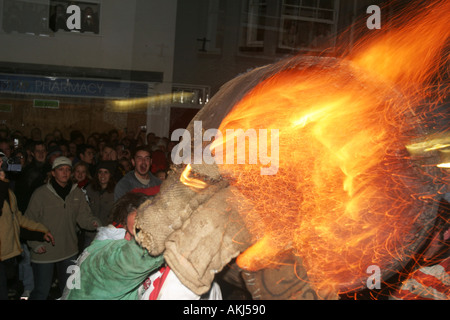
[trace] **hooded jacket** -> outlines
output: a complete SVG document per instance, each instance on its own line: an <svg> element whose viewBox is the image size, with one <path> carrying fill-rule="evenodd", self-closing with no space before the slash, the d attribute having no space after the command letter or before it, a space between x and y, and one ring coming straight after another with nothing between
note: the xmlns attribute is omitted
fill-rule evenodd
<svg viewBox="0 0 450 320"><path fill-rule="evenodd" d="M42 254L37 254L31 251L31 261L35 263L51 263L64 260L78 254L77 224L82 228L88 230L95 230L94 222L101 226L100 220L93 215L82 190L78 188L76 184L73 185L68 195L63 199L59 196L49 181L47 184L40 187L35 191L31 197L25 216L28 218L41 223L48 227L51 231L55 241L55 246L46 244L46 252ZM28 241L29 246L33 249L43 244L35 241Z"/></svg>

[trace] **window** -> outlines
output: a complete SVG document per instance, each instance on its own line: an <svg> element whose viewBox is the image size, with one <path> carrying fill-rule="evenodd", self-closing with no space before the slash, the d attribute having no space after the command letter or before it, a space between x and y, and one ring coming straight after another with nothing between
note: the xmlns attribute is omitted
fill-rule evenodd
<svg viewBox="0 0 450 320"><path fill-rule="evenodd" d="M77 5L80 9L80 29L73 31L99 34L99 13L100 5L96 3L61 0L39 1L29 2L31 1L3 0L3 5L2 30L7 33L22 33L38 35L48 35L54 32L63 31L70 31L67 26L67 20L72 14L66 12L68 6L72 4Z"/></svg>
<svg viewBox="0 0 450 320"><path fill-rule="evenodd" d="M282 49L297 50L321 50L335 46L334 40L330 40L332 35L336 32L339 0L282 0L280 31L279 42L278 47Z"/></svg>
<svg viewBox="0 0 450 320"><path fill-rule="evenodd" d="M208 86L196 85L191 85L173 84L172 91L172 102L174 103L185 104L198 105L200 106L209 102L210 94L210 89Z"/></svg>
<svg viewBox="0 0 450 320"><path fill-rule="evenodd" d="M257 48L262 48L264 45L264 40L266 24L267 10L267 4L265 0L247 0L245 4L243 20L244 32L243 36L244 40L244 47Z"/></svg>
<svg viewBox="0 0 450 320"><path fill-rule="evenodd" d="M42 35L49 34L50 30L48 28L48 4L41 3L37 2L35 3L23 1L9 0L4 0L3 3L2 30L7 33L22 33L38 35Z"/></svg>
<svg viewBox="0 0 450 320"><path fill-rule="evenodd" d="M74 1L54 0L50 0L49 27L53 32L64 31L74 31L99 34L99 24L100 26L99 15L100 5L96 3ZM72 4L77 5L80 9L81 13L80 30L69 30L67 27L66 22L71 14L66 14L67 7Z"/></svg>
<svg viewBox="0 0 450 320"><path fill-rule="evenodd" d="M224 0L209 0L207 10L207 17L204 28L205 29L205 33L201 35L202 37L197 38L199 52L220 53L222 49L223 41L224 30L225 26L224 19L225 6L226 4Z"/></svg>

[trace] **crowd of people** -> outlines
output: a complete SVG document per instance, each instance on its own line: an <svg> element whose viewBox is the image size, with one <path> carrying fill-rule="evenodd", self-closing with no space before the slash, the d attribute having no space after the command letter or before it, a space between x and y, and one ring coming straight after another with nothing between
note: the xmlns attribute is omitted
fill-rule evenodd
<svg viewBox="0 0 450 320"><path fill-rule="evenodd" d="M2 127L0 131L0 201L4 204L1 217L0 299L12 299L17 296L17 290L21 291L20 298L34 300L59 299L65 291L64 299L103 299L114 298L121 299L154 298L159 297L154 286L149 289L145 284L163 278L169 285L179 289L171 292L186 292L185 298L201 298L188 291L164 263L163 257L152 257L148 255L137 264L130 264L130 259L142 259L144 250L135 241L131 229L138 204L156 195L162 182L166 177L170 162L171 142L166 138L159 138L153 133L138 132L135 136L120 136L116 129L106 133L93 133L87 137L75 129L66 140L59 129L43 137L40 129L34 128L28 138L19 131L10 132ZM71 267L77 265L88 268L83 279L90 279L74 292L67 288ZM105 269L126 271L139 265L141 269L123 273L112 272L114 279L104 278L100 285L92 270L92 264L99 263L98 257L104 259L97 271L106 275ZM126 281L127 277L133 278L128 290L120 293L104 287L115 281ZM215 285L212 297L221 298L220 289ZM140 292L132 290L136 286L136 281L141 283ZM58 296L51 296L52 287L57 289ZM92 284L96 284L99 288L92 293ZM167 295L162 288L157 288L158 293ZM88 255L95 256L97 260L86 259ZM92 277L86 276L89 271Z"/></svg>

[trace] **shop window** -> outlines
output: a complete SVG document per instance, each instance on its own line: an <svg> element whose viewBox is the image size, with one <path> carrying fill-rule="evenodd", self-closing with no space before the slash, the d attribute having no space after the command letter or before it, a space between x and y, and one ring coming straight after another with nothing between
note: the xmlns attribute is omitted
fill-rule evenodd
<svg viewBox="0 0 450 320"><path fill-rule="evenodd" d="M279 42L278 47L282 49L295 50L309 50L313 51L326 49L335 46L331 36L336 32L339 0L282 0Z"/></svg>

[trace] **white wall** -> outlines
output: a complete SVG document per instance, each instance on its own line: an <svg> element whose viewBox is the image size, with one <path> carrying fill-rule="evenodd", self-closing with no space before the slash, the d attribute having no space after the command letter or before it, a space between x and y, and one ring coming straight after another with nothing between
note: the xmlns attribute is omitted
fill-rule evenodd
<svg viewBox="0 0 450 320"><path fill-rule="evenodd" d="M176 6L176 0L108 0L99 2L101 7L100 20L100 35L81 33L59 32L50 35L49 37L15 33L10 35L0 30L0 61L86 67L113 69L156 71L162 71L172 74L173 43L175 30ZM163 60L159 55L160 50L157 46L163 43L170 47L164 50L166 56ZM3 1L0 1L0 11L3 10Z"/></svg>

